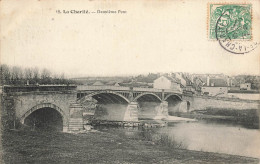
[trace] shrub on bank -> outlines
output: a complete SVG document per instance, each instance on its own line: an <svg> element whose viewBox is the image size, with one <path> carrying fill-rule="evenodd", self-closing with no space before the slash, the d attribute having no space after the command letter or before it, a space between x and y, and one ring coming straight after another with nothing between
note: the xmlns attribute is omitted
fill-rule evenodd
<svg viewBox="0 0 260 164"><path fill-rule="evenodd" d="M229 109L211 108L207 108L206 110L200 111L198 112L203 115L218 116L223 116L223 119L227 121L231 121L235 123L241 123L244 125L248 125L254 128L259 128L259 110L255 109L245 109L241 110L233 109ZM196 110L195 113L197 113ZM215 117L211 118L214 119L214 118ZM216 117L215 119L217 119Z"/></svg>

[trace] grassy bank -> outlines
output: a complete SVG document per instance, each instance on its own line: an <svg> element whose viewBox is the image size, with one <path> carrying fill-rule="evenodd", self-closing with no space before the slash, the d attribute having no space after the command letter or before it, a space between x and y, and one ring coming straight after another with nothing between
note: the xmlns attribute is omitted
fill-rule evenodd
<svg viewBox="0 0 260 164"><path fill-rule="evenodd" d="M194 151L179 149L173 149L169 147L155 144L153 142L129 139L121 136L102 132L92 132L85 134L77 134L41 132L31 131L4 131L2 134L3 151L2 152L4 163L259 163L258 159L231 155Z"/></svg>
<svg viewBox="0 0 260 164"><path fill-rule="evenodd" d="M189 113L169 113L172 115L189 118L194 118L200 120L219 121L223 121L238 124L244 125L246 127L250 128L259 129L259 120L260 110L252 109L239 110L233 109L212 108L211 108L208 108L204 110L196 110Z"/></svg>

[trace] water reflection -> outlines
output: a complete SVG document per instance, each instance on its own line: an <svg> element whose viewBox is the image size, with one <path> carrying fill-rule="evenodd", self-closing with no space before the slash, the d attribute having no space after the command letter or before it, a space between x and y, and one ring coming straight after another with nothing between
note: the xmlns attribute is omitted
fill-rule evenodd
<svg viewBox="0 0 260 164"><path fill-rule="evenodd" d="M247 129L240 126L236 126L229 124L224 125L224 124L211 123L201 122L194 123L180 123L173 127L170 126L166 129L161 129L162 132L167 131L170 136L174 136L177 141L181 140L189 146L187 148L191 150L199 150L213 152L232 154L245 156L249 156L256 157L260 158L260 154L259 150L260 144L260 131L257 129Z"/></svg>
<svg viewBox="0 0 260 164"><path fill-rule="evenodd" d="M168 127L147 129L143 128L115 128L110 128L98 127L98 129L102 131L106 130L107 132L117 134L121 136L137 140L142 140L149 141L155 144L158 144L172 148L177 148L193 150L213 152L230 154L246 156L260 158L260 149L259 151L260 143L260 133L259 129L248 129L238 125L226 124L220 124L212 122L201 121L197 122L168 123Z"/></svg>

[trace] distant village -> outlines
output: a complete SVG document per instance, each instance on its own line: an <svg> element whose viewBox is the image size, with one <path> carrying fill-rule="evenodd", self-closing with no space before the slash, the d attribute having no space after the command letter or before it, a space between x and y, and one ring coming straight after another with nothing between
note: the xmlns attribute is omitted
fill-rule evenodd
<svg viewBox="0 0 260 164"><path fill-rule="evenodd" d="M222 74L192 74L186 73L179 72L175 73L167 73L165 74L161 73L155 74L151 73L147 75L143 75L128 77L96 77L76 78L71 79L82 85L93 86L106 86L129 87L154 88L159 89L170 89L183 91L183 93L190 94L194 94L198 96L206 96L219 97L236 98L250 100L259 100L260 94L259 95L260 77L258 76L253 76L241 75L232 77Z"/></svg>
<svg viewBox="0 0 260 164"><path fill-rule="evenodd" d="M66 78L64 74L58 75L53 73L47 69L29 68L23 68L15 66L0 65L0 72L1 76L0 81L0 85L24 86L43 85L70 85L72 84L88 86L105 86L128 87L132 87L149 88L177 90L181 91L186 94L190 94L200 96L222 97L243 99L250 100L259 100L260 96L259 92L260 88L260 76L246 75L229 76L222 74L193 74L180 72L164 73L150 73L146 75L130 76L122 76L100 77L94 77ZM0 87L0 92L2 92L2 87Z"/></svg>

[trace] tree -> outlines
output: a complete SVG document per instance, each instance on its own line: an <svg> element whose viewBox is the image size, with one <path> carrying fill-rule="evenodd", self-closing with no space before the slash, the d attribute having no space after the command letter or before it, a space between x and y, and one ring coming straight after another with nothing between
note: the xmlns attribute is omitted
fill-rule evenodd
<svg viewBox="0 0 260 164"><path fill-rule="evenodd" d="M1 80L0 84L1 82L1 85L7 85L11 84L11 75L10 68L5 64L3 65L1 65L1 70L0 68L1 73L0 71L1 75L1 79L0 80Z"/></svg>
<svg viewBox="0 0 260 164"><path fill-rule="evenodd" d="M29 81L31 81L33 76L32 69L30 68L26 68L25 71L25 79Z"/></svg>
<svg viewBox="0 0 260 164"><path fill-rule="evenodd" d="M35 69L34 67L32 71L33 77L33 83L36 84L39 82L39 71L37 67L35 67Z"/></svg>
<svg viewBox="0 0 260 164"><path fill-rule="evenodd" d="M3 85L23 85L27 83L28 80L30 84L38 84L36 83L43 84L75 84L76 82L65 78L65 77L64 73L60 74L56 75L58 74L52 75L52 73L47 69L43 69L41 72L37 67L31 68L22 68L15 66L11 67L5 64L1 65L0 66L0 75L1 73L0 84Z"/></svg>
<svg viewBox="0 0 260 164"><path fill-rule="evenodd" d="M51 72L49 70L45 69L43 69L41 73L41 83L44 84L50 84L51 82Z"/></svg>
<svg viewBox="0 0 260 164"><path fill-rule="evenodd" d="M60 82L60 84L66 84L66 82L65 78L64 73L62 73L59 78Z"/></svg>
<svg viewBox="0 0 260 164"><path fill-rule="evenodd" d="M12 80L12 84L16 85L23 84L24 82L23 70L19 67L15 66L12 68L11 78Z"/></svg>

